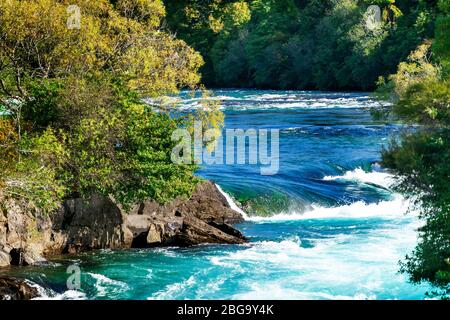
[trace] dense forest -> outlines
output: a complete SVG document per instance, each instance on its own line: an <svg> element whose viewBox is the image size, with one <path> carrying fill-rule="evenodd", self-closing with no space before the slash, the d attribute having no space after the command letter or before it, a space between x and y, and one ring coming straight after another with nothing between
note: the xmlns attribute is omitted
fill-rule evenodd
<svg viewBox="0 0 450 320"><path fill-rule="evenodd" d="M201 53L207 63L201 70L204 82L209 86L224 87L240 87L284 89L357 90L373 90L379 76L395 72L398 63L407 57L412 50L425 38L432 36L437 0L399 0L395 1L387 0L262 0L230 1L214 0L200 1L192 0L173 1L167 0L167 21L170 29ZM371 28L366 27L368 6L374 4L380 6L382 23Z"/></svg>

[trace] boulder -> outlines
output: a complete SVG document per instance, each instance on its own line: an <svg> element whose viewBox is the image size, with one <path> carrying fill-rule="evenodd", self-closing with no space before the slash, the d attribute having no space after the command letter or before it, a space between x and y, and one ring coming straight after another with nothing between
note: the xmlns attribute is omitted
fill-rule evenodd
<svg viewBox="0 0 450 320"><path fill-rule="evenodd" d="M64 214L61 216L57 216L54 225L58 231L62 233L66 237L64 252L73 253L96 249L113 248L121 248L123 241L123 234L121 226L123 222L123 214L119 207L116 205L112 199L98 195L95 195L88 201L81 199L72 199L65 202L64 209Z"/></svg>
<svg viewBox="0 0 450 320"><path fill-rule="evenodd" d="M31 285L28 281L21 279L10 277L0 277L0 300L29 300L38 297L39 293L37 289Z"/></svg>
<svg viewBox="0 0 450 320"><path fill-rule="evenodd" d="M226 199L214 184L208 180L199 184L190 199L180 197L164 206L152 201L147 201L134 207L125 219L125 227L133 237L131 247L137 248L163 245L186 246L208 243L230 243L237 244L245 242L246 238L237 230L229 224L242 222L243 218L241 214L231 209Z"/></svg>
<svg viewBox="0 0 450 320"><path fill-rule="evenodd" d="M229 228L233 229L233 233L227 233L195 217L185 217L183 221L183 230L177 235L176 244L180 246L189 246L208 243L211 244L242 244L246 242L246 238L238 231L229 226Z"/></svg>
<svg viewBox="0 0 450 320"><path fill-rule="evenodd" d="M192 196L188 201L182 201L176 209L179 215L188 216L193 216L208 223L210 222L214 222L218 224L234 224L243 222L244 220L243 216L238 212L231 209L224 195L222 194L214 183L210 181L206 181L199 184Z"/></svg>
<svg viewBox="0 0 450 320"><path fill-rule="evenodd" d="M226 199L213 182L209 181L205 181L198 184L192 196L188 199L180 197L165 205L161 205L152 201L147 201L134 208L138 208L129 213L132 215L143 215L156 217L187 216L193 216L207 222L215 222L219 224L225 223L230 224L242 223L244 220L241 214L231 209Z"/></svg>
<svg viewBox="0 0 450 320"><path fill-rule="evenodd" d="M132 224L128 226L133 234L132 248L141 248L165 245L166 246L189 246L208 243L211 244L221 243L230 244L240 244L246 242L246 238L237 230L231 226L226 224L218 224L214 222L208 223L193 216L179 217L166 217L158 218L154 217L136 216L132 215L127 218L127 222ZM139 220L139 224L135 223Z"/></svg>

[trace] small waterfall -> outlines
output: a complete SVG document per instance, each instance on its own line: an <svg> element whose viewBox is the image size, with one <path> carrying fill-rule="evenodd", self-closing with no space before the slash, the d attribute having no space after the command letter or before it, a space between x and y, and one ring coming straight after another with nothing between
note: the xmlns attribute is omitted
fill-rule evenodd
<svg viewBox="0 0 450 320"><path fill-rule="evenodd" d="M236 204L230 195L229 195L225 192L223 190L218 184L215 184L220 193L225 197L230 208L235 211L241 214L245 220L248 220L249 218L247 214Z"/></svg>

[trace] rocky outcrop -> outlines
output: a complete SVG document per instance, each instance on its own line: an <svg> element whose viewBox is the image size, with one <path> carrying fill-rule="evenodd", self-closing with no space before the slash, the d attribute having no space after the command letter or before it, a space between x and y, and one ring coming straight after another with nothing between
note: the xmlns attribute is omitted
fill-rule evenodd
<svg viewBox="0 0 450 320"><path fill-rule="evenodd" d="M198 185L196 190L190 199L179 198L165 205L149 201L135 205L130 212L126 212L111 199L103 196L94 196L88 201L77 199L68 199L59 210L49 216L40 214L34 209L10 200L6 201L0 210L0 267L11 265L29 265L45 262L44 257L64 253L73 253L97 249L112 248L137 248L159 246L187 246L208 243L240 244L246 241L245 237L230 225L244 220L241 214L232 210L229 206L226 199L212 182L207 181Z"/></svg>
<svg viewBox="0 0 450 320"><path fill-rule="evenodd" d="M205 181L197 186L195 191L189 200L179 198L163 206L151 201L147 201L137 206L132 210L131 214L145 215L150 216L189 216L198 218L208 223L213 222L220 224L233 224L242 222L243 218L241 214L231 209L225 197L211 181Z"/></svg>
<svg viewBox="0 0 450 320"><path fill-rule="evenodd" d="M238 231L229 225L225 224L208 223L193 216L171 217L154 217L143 215L131 215L127 217L126 227L131 233L131 242L127 242L131 248L141 248L159 246L188 246L209 243L240 244L246 241L245 237Z"/></svg>
<svg viewBox="0 0 450 320"><path fill-rule="evenodd" d="M33 287L28 281L11 277L0 277L0 300L29 300L38 297L39 295L37 288Z"/></svg>
<svg viewBox="0 0 450 320"><path fill-rule="evenodd" d="M65 202L64 206L57 215L52 218L52 229L63 234L65 242L63 250L63 253L73 253L95 249L112 248L112 249L121 248L123 243L123 237L122 226L124 219L124 213L111 199L97 195L92 197L88 202L82 199L72 199ZM60 244L56 243L56 252L61 250Z"/></svg>
<svg viewBox="0 0 450 320"><path fill-rule="evenodd" d="M177 235L177 244L186 246L195 245L199 244L206 243L240 244L245 242L245 238L243 237L241 233L235 233L238 232L235 228L233 233L229 233L224 230L228 229L228 228L232 229L232 226L224 225L226 228L221 229L216 227L214 224L209 224L197 218L193 217L186 217L183 221L183 228L182 232Z"/></svg>
<svg viewBox="0 0 450 320"><path fill-rule="evenodd" d="M241 214L231 209L228 204L226 199L212 182L207 181L198 185L196 190L189 200L178 198L166 205L162 205L149 201L142 203L135 207L127 217L124 226L128 232L125 243L133 247L165 246L169 245L180 246L187 246L205 243L214 243L237 244L246 242L245 237L237 230L233 228L231 224L242 222L243 218Z"/></svg>
<svg viewBox="0 0 450 320"><path fill-rule="evenodd" d="M123 212L116 206L112 200L104 197L95 196L87 202L80 199L67 200L61 208L50 215L43 214L23 203L21 204L11 199L3 201L3 205L0 211L0 266L15 265L32 265L46 262L45 256L64 253L73 253L88 250L106 248L122 248L122 234Z"/></svg>

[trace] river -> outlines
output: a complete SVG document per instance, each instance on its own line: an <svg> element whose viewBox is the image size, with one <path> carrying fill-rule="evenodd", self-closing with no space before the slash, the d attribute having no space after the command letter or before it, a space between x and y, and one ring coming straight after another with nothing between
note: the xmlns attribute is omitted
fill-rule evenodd
<svg viewBox="0 0 450 320"><path fill-rule="evenodd" d="M203 165L198 175L214 181L231 197L246 208L247 221L237 226L251 241L245 245L205 245L192 248L165 248L119 251L106 250L67 257L56 258L47 266L12 269L10 273L23 276L51 287L45 294L54 298L67 299L350 299L423 299L428 288L424 285L411 285L404 275L398 273L400 260L413 249L417 241L417 228L421 225L412 209L407 215L408 203L399 195L390 190L394 177L379 166L380 152L401 129L398 124L375 121L368 110L376 104L367 94L281 91L231 90L215 90L215 97L223 102L227 129L279 129L279 169L276 175L261 175L259 165ZM67 266L75 263L82 268L82 291L66 290ZM192 109L198 105L198 99L181 94L183 109Z"/></svg>

